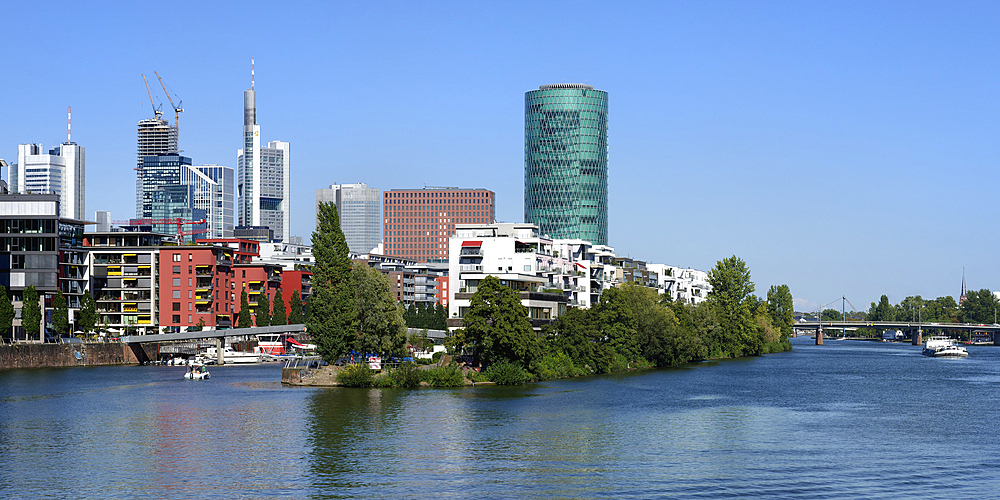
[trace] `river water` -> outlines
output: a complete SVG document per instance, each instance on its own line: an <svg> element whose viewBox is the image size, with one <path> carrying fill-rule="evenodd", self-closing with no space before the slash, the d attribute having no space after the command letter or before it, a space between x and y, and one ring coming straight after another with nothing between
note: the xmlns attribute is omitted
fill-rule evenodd
<svg viewBox="0 0 1000 500"><path fill-rule="evenodd" d="M519 387L400 390L281 387L279 365L213 367L210 381L183 381L184 368L131 366L0 371L0 496L10 498L381 498L948 498L996 498L1000 493L1000 347L971 347L968 360L927 359L915 345L829 340L821 347L801 337L792 352L674 369L556 381Z"/></svg>

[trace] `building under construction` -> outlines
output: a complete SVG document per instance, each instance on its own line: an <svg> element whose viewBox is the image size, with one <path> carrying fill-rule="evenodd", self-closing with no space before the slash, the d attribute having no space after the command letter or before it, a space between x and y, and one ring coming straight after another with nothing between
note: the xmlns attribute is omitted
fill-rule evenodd
<svg viewBox="0 0 1000 500"><path fill-rule="evenodd" d="M170 125L168 121L160 118L158 114L155 118L149 118L139 121L137 127L137 162L136 169L138 173L136 185L136 218L150 217L151 213L144 213L143 204L143 158L149 156L158 156L178 153L177 132L177 127ZM148 193L145 198L149 197Z"/></svg>

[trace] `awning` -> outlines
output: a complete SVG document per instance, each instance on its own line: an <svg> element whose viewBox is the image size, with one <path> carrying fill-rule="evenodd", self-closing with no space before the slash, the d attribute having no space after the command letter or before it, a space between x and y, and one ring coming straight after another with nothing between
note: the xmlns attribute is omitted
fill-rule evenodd
<svg viewBox="0 0 1000 500"><path fill-rule="evenodd" d="M286 337L285 340L289 343L293 345L301 347L305 347L305 345L299 342L298 341L291 337Z"/></svg>
<svg viewBox="0 0 1000 500"><path fill-rule="evenodd" d="M482 241L463 241L461 246L464 247L481 247L482 243Z"/></svg>
<svg viewBox="0 0 1000 500"><path fill-rule="evenodd" d="M577 262L575 265L582 269L586 269L587 268L583 265Z"/></svg>

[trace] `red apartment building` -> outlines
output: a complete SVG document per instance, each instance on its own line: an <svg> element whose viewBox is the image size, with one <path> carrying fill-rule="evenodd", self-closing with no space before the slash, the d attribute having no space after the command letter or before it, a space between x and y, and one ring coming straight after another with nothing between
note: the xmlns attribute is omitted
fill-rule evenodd
<svg viewBox="0 0 1000 500"><path fill-rule="evenodd" d="M484 189L438 188L425 188L408 190L391 190L383 193L384 211L384 255L409 259L420 262L435 261L439 262L448 260L448 239L455 233L455 224L491 223L495 221L495 196L492 191Z"/></svg>
<svg viewBox="0 0 1000 500"><path fill-rule="evenodd" d="M235 285L232 272L232 249L216 246L163 246L159 248L158 273L159 288L158 317L160 326L180 330L189 326L196 326L200 323L207 327L222 328L232 327L235 310Z"/></svg>

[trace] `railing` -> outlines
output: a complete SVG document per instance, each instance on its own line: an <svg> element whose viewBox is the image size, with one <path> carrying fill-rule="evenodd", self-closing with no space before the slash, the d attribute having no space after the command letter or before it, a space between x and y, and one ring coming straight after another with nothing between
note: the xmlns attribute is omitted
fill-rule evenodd
<svg viewBox="0 0 1000 500"><path fill-rule="evenodd" d="M464 265L460 265L460 271L465 272L482 272L484 266L480 265L470 265L466 264Z"/></svg>

